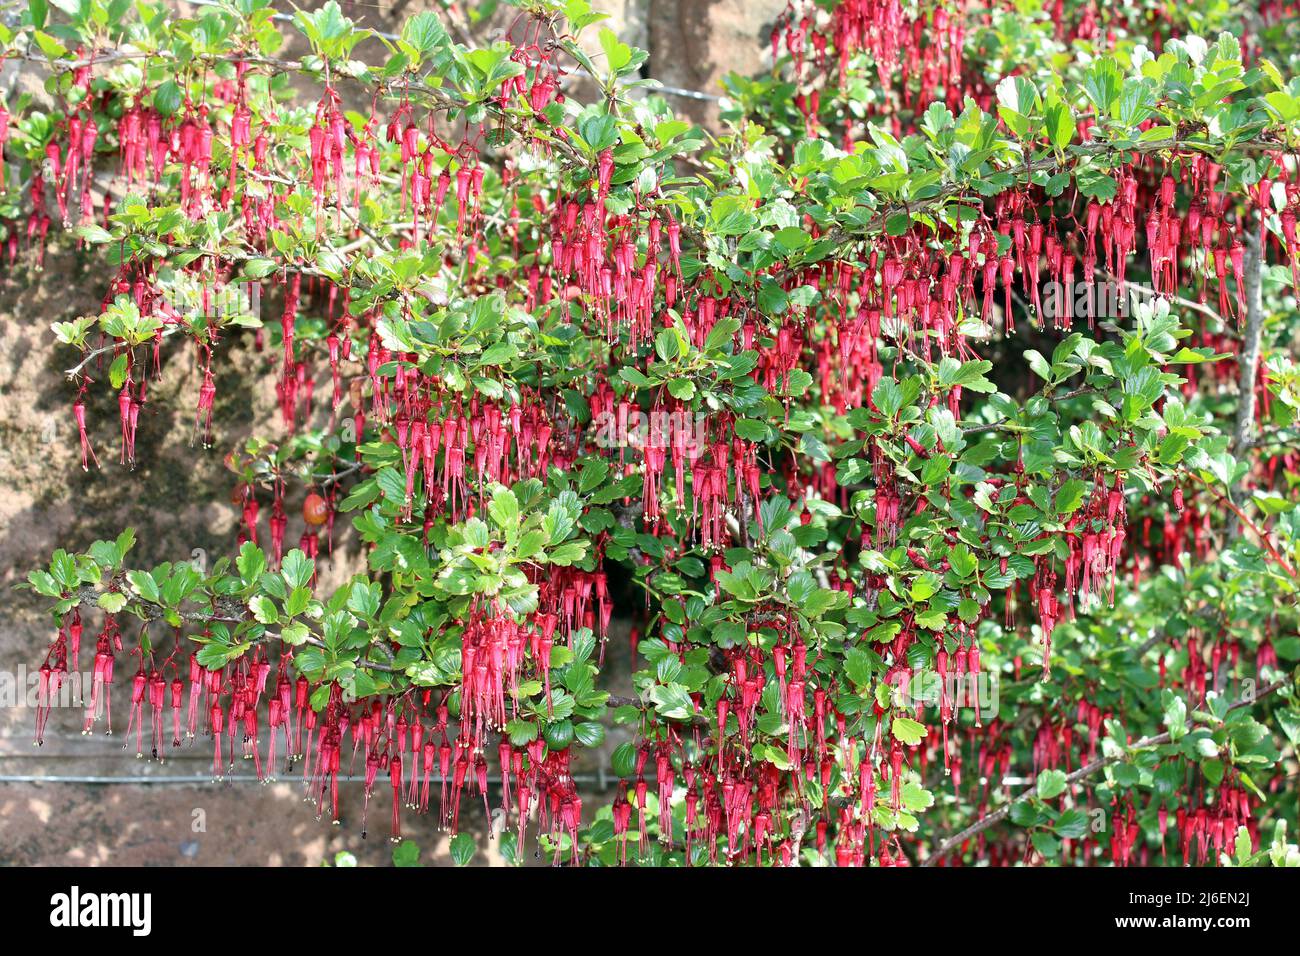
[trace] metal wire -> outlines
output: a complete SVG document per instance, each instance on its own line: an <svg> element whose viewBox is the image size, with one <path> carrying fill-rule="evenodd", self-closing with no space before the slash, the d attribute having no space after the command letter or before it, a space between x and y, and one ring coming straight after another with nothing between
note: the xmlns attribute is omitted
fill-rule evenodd
<svg viewBox="0 0 1300 956"><path fill-rule="evenodd" d="M698 91L686 89L673 86L662 85L658 87L651 88L653 92L660 93L698 100L717 102L723 98L718 95Z"/></svg>
<svg viewBox="0 0 1300 956"><path fill-rule="evenodd" d="M144 774L139 776L121 775L114 776L75 774L0 774L0 783L65 782L97 784L167 783L180 784L185 783L258 782L256 775L236 774L227 775L218 780L210 774ZM47 754L36 752L0 753L0 762L12 760L79 761L102 759L120 759L121 754L117 752L86 754L69 753ZM619 779L608 766L599 766L593 772L570 775L575 783L595 784L599 790L609 789L610 781ZM210 765L211 756L196 752L169 754L158 762L202 763ZM364 780L364 775L339 775L340 782ZM430 777L430 783L451 782L440 776ZM278 779L283 782L301 779L291 774Z"/></svg>
<svg viewBox="0 0 1300 956"><path fill-rule="evenodd" d="M240 774L214 778L210 775L148 775L135 777L125 776L79 775L50 775L17 774L13 775L0 775L0 783L36 783L114 785L165 785L247 783L296 783L300 778L266 779L260 780L254 775ZM596 784L601 790L607 787L609 779L604 773L570 775L574 783ZM364 775L340 775L337 779L341 782L364 782ZM452 781L440 776L429 777L429 783L441 784ZM500 780L489 777L488 786L500 787Z"/></svg>

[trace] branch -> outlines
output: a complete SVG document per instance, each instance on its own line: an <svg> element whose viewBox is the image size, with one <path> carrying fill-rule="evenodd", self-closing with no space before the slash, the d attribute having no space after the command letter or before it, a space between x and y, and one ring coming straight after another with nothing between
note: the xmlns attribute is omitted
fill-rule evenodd
<svg viewBox="0 0 1300 956"><path fill-rule="evenodd" d="M1254 534L1271 557L1292 580L1300 584L1300 577L1295 570L1281 555L1273 545L1264 531L1259 528L1240 508L1231 501L1229 497L1215 491L1217 499L1227 507L1232 513L1228 538L1235 537L1237 530L1237 523L1241 522Z"/></svg>
<svg viewBox="0 0 1300 956"><path fill-rule="evenodd" d="M609 694L606 699L606 705L611 708L630 707L643 711L653 710L652 706L645 703L638 697L631 697ZM697 715L684 721L688 725L696 725L702 727L707 727L712 725L708 717L703 715Z"/></svg>
<svg viewBox="0 0 1300 956"><path fill-rule="evenodd" d="M1246 320L1241 351L1239 355L1239 401L1232 447L1234 451L1241 452L1251 447L1255 440L1254 430L1256 422L1256 391L1264 317L1262 302L1262 274L1264 260L1258 236L1248 230L1245 236L1244 277L1246 304Z"/></svg>
<svg viewBox="0 0 1300 956"><path fill-rule="evenodd" d="M323 72L312 63L302 60L290 60L243 51L195 56L194 62L243 64L264 69L273 74L292 74L314 79L324 76L326 82L345 81L389 99L406 99L412 96L424 98L436 109L468 110L474 105L459 92L417 81L413 83L408 76L393 79L366 74L359 76L344 72L329 73L327 60ZM54 59L32 51L10 54L10 58L44 65L54 74L118 62L145 59L165 60L168 56L163 52L141 50L127 44L123 46L97 49L76 60ZM575 165L586 166L589 161L572 143L541 128L534 129L509 110L490 99L481 104L492 116L527 140L534 139L556 149ZM533 111L523 119L536 119L540 114ZM183 64L175 63L179 72Z"/></svg>
<svg viewBox="0 0 1300 956"><path fill-rule="evenodd" d="M341 471L335 472L323 479L320 483L321 487L326 487L341 480L346 477L361 470L364 466L362 462L353 462Z"/></svg>
<svg viewBox="0 0 1300 956"><path fill-rule="evenodd" d="M1028 179L1036 172L1057 172L1072 167L1088 157L1103 155L1153 154L1174 151L1194 152L1216 158L1216 146L1200 140L1173 137L1169 139L1127 145L1122 148L1106 140L1093 140L1072 146L1061 156L1050 155L993 170ZM946 200L953 198L971 199L965 192L971 184L967 182L950 182L945 184L932 196L920 200L895 202L884 205L861 227L833 226L818 238L838 244L860 240L885 231L889 221L898 214L911 215L918 212L928 212L942 206ZM1277 150L1281 145L1270 136L1262 135L1256 139L1237 144L1235 148L1244 152ZM801 263L792 263L770 274L777 280L803 267Z"/></svg>
<svg viewBox="0 0 1300 956"><path fill-rule="evenodd" d="M1262 429L1251 444L1251 447L1260 448L1287 447L1300 443L1300 434L1294 434L1295 425L1287 426L1270 426Z"/></svg>
<svg viewBox="0 0 1300 956"><path fill-rule="evenodd" d="M607 706L614 707L622 707L627 706L639 709L644 707L642 701L638 698L611 694L607 697L606 702Z"/></svg>
<svg viewBox="0 0 1300 956"><path fill-rule="evenodd" d="M121 349L133 350L133 347L118 339L113 339L110 344L94 348L84 353L80 362L76 365L64 371L66 379L75 379L94 358L107 353L114 353ZM162 338L172 334L181 327L177 324L171 324L164 327L161 331Z"/></svg>
<svg viewBox="0 0 1300 956"><path fill-rule="evenodd" d="M1047 400L1051 403L1060 402L1087 395L1100 393L1100 389L1092 386L1083 386L1066 393L1054 396L1048 396ZM991 423L965 427L961 429L963 435L976 434L1001 429L1010 423L1010 418L1003 418Z"/></svg>
<svg viewBox="0 0 1300 956"><path fill-rule="evenodd" d="M1019 797L982 818L970 826L942 841L921 865L932 866L966 841L1006 818L1014 806L1028 801L1034 797L1036 790L1031 788ZM1172 739L1169 731L1158 735L1141 738L1117 755L1097 759L1066 776L1065 781L1067 788L1099 771L1121 761L1133 751L1141 749L1170 743ZM1266 686L1249 699L1243 698L1228 706L1229 712L1249 706L1289 684L1289 679L1283 679Z"/></svg>
<svg viewBox="0 0 1300 956"><path fill-rule="evenodd" d="M810 821L808 812L801 810L792 821L789 842L791 846L791 866L796 868L799 864L799 857L806 832Z"/></svg>
<svg viewBox="0 0 1300 956"><path fill-rule="evenodd" d="M1162 298L1169 302L1201 313L1217 321L1224 329L1228 331L1228 324L1216 310L1201 302L1169 293L1159 292L1150 286L1125 278L1122 284L1143 294L1156 298ZM1099 269L1095 274L1117 284L1120 280L1112 273Z"/></svg>
<svg viewBox="0 0 1300 956"><path fill-rule="evenodd" d="M1134 657L1139 661L1149 651L1159 644L1168 640L1168 636L1162 631L1158 631L1142 643L1137 649Z"/></svg>
<svg viewBox="0 0 1300 956"><path fill-rule="evenodd" d="M241 624L250 622L248 609L240 599L225 597L215 597L210 612L199 610L176 610L181 620L199 623L220 623ZM69 597L76 597L78 602L96 606L100 595L116 590L120 593L127 593L114 586L107 591L101 591L90 585L83 585ZM133 602L133 608L146 623L161 619L163 615L163 609L150 603ZM358 660L356 666L386 673L404 673L405 669L367 660ZM323 640L310 635L302 643L325 650L330 650ZM280 638L279 632L266 632L261 639Z"/></svg>

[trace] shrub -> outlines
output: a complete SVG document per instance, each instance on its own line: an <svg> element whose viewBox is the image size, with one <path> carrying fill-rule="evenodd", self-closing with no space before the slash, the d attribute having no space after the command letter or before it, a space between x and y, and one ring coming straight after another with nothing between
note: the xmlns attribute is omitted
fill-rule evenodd
<svg viewBox="0 0 1300 956"><path fill-rule="evenodd" d="M55 220L112 270L101 314L53 324L57 339L82 355L70 371L84 466L130 468L151 380L190 360L202 372L194 430L220 446L213 373L234 340L250 335L273 356L284 431L229 453L242 527L233 555L212 565L131 566L132 533L54 556L28 583L50 601L58 630L41 671L40 740L51 695L83 659L94 670L85 730L107 729L114 674L129 683L128 746L160 758L185 737L209 737L215 778L245 757L261 777L288 763L333 820L347 749L364 752L365 794L389 788L395 840L403 807L435 812L454 829L465 797L502 802L513 859L531 831L556 863L773 864L1295 862L1285 839L1300 713L1286 663L1297 660L1296 315L1299 106L1294 20L1281 5L1019 4L976 14L944 1L795 3L775 25L770 76L729 78L717 135L680 120L641 72L647 55L619 41L584 0L521 2L504 40L472 46L457 14L417 13L392 37L358 27L336 3L279 17L265 0L205 2L191 19L121 0L34 3L2 48L47 69L46 100L15 107L3 147L26 187L7 194L8 256L40 255ZM331 594L316 582L342 520L365 546L365 568ZM582 749L611 750L615 799L592 812L570 769ZM602 662L615 617L632 628L633 693L614 695ZM118 396L119 450L106 449L86 397L108 387Z"/></svg>

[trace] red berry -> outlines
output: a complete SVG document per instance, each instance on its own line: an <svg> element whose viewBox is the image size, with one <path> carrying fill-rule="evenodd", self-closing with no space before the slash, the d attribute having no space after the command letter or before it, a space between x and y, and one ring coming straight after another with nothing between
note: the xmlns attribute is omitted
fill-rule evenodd
<svg viewBox="0 0 1300 956"><path fill-rule="evenodd" d="M303 515L305 522L309 525L319 527L326 522L329 512L329 506L325 499L315 493L310 493L303 503Z"/></svg>

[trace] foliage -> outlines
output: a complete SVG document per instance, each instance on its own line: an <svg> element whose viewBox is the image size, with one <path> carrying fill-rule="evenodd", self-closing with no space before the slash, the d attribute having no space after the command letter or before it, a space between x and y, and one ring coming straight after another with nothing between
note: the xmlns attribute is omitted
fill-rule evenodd
<svg viewBox="0 0 1300 956"><path fill-rule="evenodd" d="M194 426L211 442L215 365L236 337L253 336L276 356L285 435L254 439L228 456L244 521L234 559L132 568L130 534L77 553L61 550L28 583L50 601L60 630L42 669L44 694L78 666L83 621L94 621L92 730L119 661L133 671L130 718L139 752L147 702L156 756L165 752L164 708L212 740L218 777L242 750L263 774L298 759L319 812L338 817L336 778L348 734L366 750L367 797L386 771L400 838L399 803L429 809L431 779L445 780L441 816L455 829L466 790L499 792L511 826L499 849L515 862L531 826L554 861L640 864L1254 861L1263 820L1275 821L1281 861L1300 718L1293 685L1297 594L1295 288L1300 102L1292 16L1257 4L1206 3L1168 20L1162 4L1018 3L969 22L945 2L798 4L776 27L772 76L729 79L719 136L684 123L638 74L647 56L619 41L584 0L524 2L506 40L472 48L455 20L420 12L393 38L357 27L334 2L281 20L265 0L221 0L185 19L146 2L67 0L32 5L3 48L47 68L46 98L12 103L5 153L31 186L4 197L11 259L24 238L38 258L54 216L113 271L101 314L53 324L57 339L83 354L72 372L84 464L100 464L86 398L106 383L118 396L122 465L131 465L149 381L192 355L203 376ZM315 583L340 515L365 546L365 569L330 594ZM583 749L609 753L621 785L611 806L586 808L570 768ZM633 697L610 696L603 664L613 617L633 620ZM301 541L286 551L291 501L304 496ZM460 832L450 848L462 865L476 845ZM409 841L394 862L419 863ZM329 407L313 391L329 374Z"/></svg>

